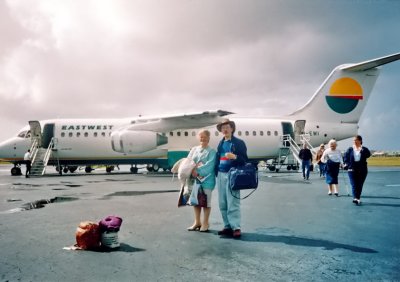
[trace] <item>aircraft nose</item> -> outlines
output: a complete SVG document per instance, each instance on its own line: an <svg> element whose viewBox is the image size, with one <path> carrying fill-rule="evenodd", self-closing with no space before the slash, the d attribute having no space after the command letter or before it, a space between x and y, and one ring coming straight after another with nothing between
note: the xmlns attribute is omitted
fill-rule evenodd
<svg viewBox="0 0 400 282"><path fill-rule="evenodd" d="M1 143L0 144L0 159L5 160L10 158L11 154L10 154L14 149L11 145L9 141L8 140Z"/></svg>
<svg viewBox="0 0 400 282"><path fill-rule="evenodd" d="M12 161L21 160L23 157L23 155L29 145L24 143L26 141L24 140L20 141L15 138L11 138L11 139L5 141L1 143L0 144L0 159L7 161Z"/></svg>

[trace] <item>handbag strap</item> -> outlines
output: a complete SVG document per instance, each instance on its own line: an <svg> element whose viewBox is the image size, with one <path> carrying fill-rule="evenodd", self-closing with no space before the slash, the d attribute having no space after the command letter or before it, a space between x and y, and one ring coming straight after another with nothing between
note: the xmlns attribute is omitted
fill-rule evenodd
<svg viewBox="0 0 400 282"><path fill-rule="evenodd" d="M237 199L243 200L247 198L253 193L258 189L256 188L254 188L249 194L242 198L238 197L237 197L234 195L231 187L229 187L230 192L233 197ZM239 191L241 190L236 190Z"/></svg>

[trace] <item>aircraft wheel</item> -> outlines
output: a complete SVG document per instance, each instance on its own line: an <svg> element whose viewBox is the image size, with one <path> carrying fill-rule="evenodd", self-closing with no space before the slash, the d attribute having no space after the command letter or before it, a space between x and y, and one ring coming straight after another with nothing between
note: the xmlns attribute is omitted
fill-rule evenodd
<svg viewBox="0 0 400 282"><path fill-rule="evenodd" d="M13 167L11 170L11 175L13 176L17 176L18 174L18 168L17 167Z"/></svg>
<svg viewBox="0 0 400 282"><path fill-rule="evenodd" d="M74 173L78 168L77 166L69 166L68 169L70 173Z"/></svg>
<svg viewBox="0 0 400 282"><path fill-rule="evenodd" d="M109 173L110 173L114 170L114 166L107 166L106 168L106 172Z"/></svg>
<svg viewBox="0 0 400 282"><path fill-rule="evenodd" d="M292 168L292 166L290 165L289 166L288 164L287 169L289 172Z"/></svg>
<svg viewBox="0 0 400 282"><path fill-rule="evenodd" d="M278 173L280 169L276 168L275 171L276 172Z"/></svg>
<svg viewBox="0 0 400 282"><path fill-rule="evenodd" d="M269 165L269 169L272 173L273 170L274 172L276 167L272 165L270 167Z"/></svg>
<svg viewBox="0 0 400 282"><path fill-rule="evenodd" d="M63 170L64 173L67 173L68 171L68 167L64 167Z"/></svg>
<svg viewBox="0 0 400 282"><path fill-rule="evenodd" d="M153 167L154 166L148 165L147 166L147 170L148 172L152 172L154 170Z"/></svg>
<svg viewBox="0 0 400 282"><path fill-rule="evenodd" d="M130 169L131 173L136 174L137 174L138 170L138 168L136 167L131 167Z"/></svg>
<svg viewBox="0 0 400 282"><path fill-rule="evenodd" d="M93 170L91 166L86 166L85 169L86 174L87 173L91 173L92 169Z"/></svg>

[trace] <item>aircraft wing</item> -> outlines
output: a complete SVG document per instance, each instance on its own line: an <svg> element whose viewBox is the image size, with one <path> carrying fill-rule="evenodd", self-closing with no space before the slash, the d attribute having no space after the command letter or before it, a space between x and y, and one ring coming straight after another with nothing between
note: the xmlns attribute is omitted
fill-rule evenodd
<svg viewBox="0 0 400 282"><path fill-rule="evenodd" d="M234 113L222 110L214 110L212 111L208 111L193 113L173 115L157 117L140 117L132 119L130 125L125 126L123 129L127 130L138 131L147 131L162 132L166 132L178 129L200 128L213 125L219 123L222 119L222 117Z"/></svg>

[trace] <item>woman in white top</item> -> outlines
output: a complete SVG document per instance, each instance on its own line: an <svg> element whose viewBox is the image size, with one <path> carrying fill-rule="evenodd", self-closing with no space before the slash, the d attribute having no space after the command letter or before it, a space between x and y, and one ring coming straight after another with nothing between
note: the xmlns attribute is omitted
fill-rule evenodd
<svg viewBox="0 0 400 282"><path fill-rule="evenodd" d="M326 182L328 185L328 195L332 195L333 192L337 196L339 196L338 189L338 178L340 165L343 165L343 161L342 156L340 151L336 149L337 145L336 140L331 139L328 144L329 148L325 150L321 158L321 161L326 164Z"/></svg>

